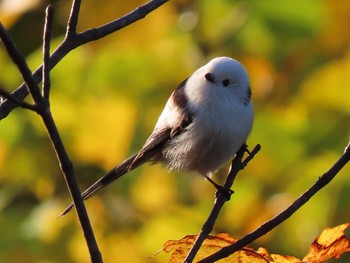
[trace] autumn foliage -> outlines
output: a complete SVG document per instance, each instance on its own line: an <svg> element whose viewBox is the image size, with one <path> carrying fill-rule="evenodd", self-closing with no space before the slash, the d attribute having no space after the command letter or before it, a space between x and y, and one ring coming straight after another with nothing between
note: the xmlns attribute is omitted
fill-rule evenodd
<svg viewBox="0 0 350 263"><path fill-rule="evenodd" d="M350 223L346 223L333 228L326 228L315 240L311 245L308 254L302 259L298 259L297 257L277 254L272 254L264 248L259 248L257 251L250 247L245 247L224 259L217 262L225 263L262 263L266 262L275 263L322 263L333 258L337 259L343 254L350 251L350 241L344 232L350 225ZM182 263L192 246L197 236L195 235L189 235L177 241L169 240L163 246L163 250L167 253L171 253L168 263ZM238 240L225 233L210 236L205 240L194 261L197 262L213 254L219 250L231 244L233 244Z"/></svg>

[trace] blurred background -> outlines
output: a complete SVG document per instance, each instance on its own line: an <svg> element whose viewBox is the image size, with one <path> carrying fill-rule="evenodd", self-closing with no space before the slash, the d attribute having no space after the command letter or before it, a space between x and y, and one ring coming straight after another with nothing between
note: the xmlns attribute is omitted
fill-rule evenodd
<svg viewBox="0 0 350 263"><path fill-rule="evenodd" d="M178 0L169 2L142 20L101 40L79 47L62 60L52 71L51 106L60 132L74 165L80 186L84 189L118 163L141 147L152 130L165 103L174 88L197 68L216 56L231 56L242 62L250 74L255 110L255 124L247 144L252 148L259 142L263 149L238 177L232 189L236 192L222 211L216 223L214 233L226 232L236 237L242 237L281 211L317 180L340 156L349 140L350 122L350 2L346 0L289 0L279 1L197 0ZM88 262L88 251L74 211L59 220L55 218L71 200L43 124L36 114L16 108L0 125L0 262ZM215 191L209 183L199 177L183 173L168 173L165 168L158 165L142 167L122 178L86 203L95 233L105 262L166 262L169 256L163 252L152 258L167 240L181 238L188 234L198 234L211 209ZM286 222L251 245L256 248L263 246L273 253L292 255L302 258L317 235L325 228L350 221L350 166L348 165L332 182ZM52 50L63 40L71 1L1 0L0 5L0 18L34 71L41 63L41 42L45 8L50 2L55 10ZM79 31L102 25L134 9L145 1L85 0L82 4L78 27ZM2 47L0 53L0 85L11 92L23 82L17 70ZM225 177L223 171L214 178L222 184ZM342 257L339 262L346 262L346 257Z"/></svg>

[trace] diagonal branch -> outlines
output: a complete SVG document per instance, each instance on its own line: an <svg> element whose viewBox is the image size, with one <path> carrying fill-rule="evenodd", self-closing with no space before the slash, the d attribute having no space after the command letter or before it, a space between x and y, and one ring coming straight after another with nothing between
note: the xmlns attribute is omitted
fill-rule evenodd
<svg viewBox="0 0 350 263"><path fill-rule="evenodd" d="M170 0L152 0L145 4L138 7L129 13L123 16L118 19L106 24L96 28L92 28L83 32L78 34L77 37L79 40L80 45L84 43L90 42L104 37L110 34L128 26L133 23L144 18L151 12Z"/></svg>
<svg viewBox="0 0 350 263"><path fill-rule="evenodd" d="M196 255L204 241L212 230L219 214L225 202L229 200L225 194L218 192L215 201L214 205L210 214L207 220L203 225L202 229L195 242L188 254L184 262L189 263L193 262ZM245 144L237 153L231 164L231 168L224 184L224 189L230 189L239 171L243 169L247 165L250 160L252 160L261 148L261 147L258 143L246 159L242 161L244 154L246 150Z"/></svg>
<svg viewBox="0 0 350 263"><path fill-rule="evenodd" d="M306 191L286 209L272 219L267 222L263 224L258 228L233 244L229 246L223 248L214 254L198 262L199 263L211 263L226 257L230 255L264 235L273 229L293 215L293 214L321 189L327 185L338 173L350 160L350 141L343 154L331 168L325 173Z"/></svg>
<svg viewBox="0 0 350 263"><path fill-rule="evenodd" d="M109 23L96 28L90 29L78 34L71 32L74 32L76 28L78 18L80 4L81 0L75 0L73 3L71 14L69 21L68 29L70 33L67 33L66 37L56 50L53 53L50 58L49 63L50 69L54 68L69 52L76 48L89 42L97 40L102 38L144 18L150 13L170 0L152 0L143 5L138 7L130 13L115 20ZM10 100L6 100L0 104L0 120L6 117L17 105ZM25 83L22 83L11 95L18 100L22 101L28 94ZM35 70L32 77L35 83L39 83L42 78L42 65Z"/></svg>
<svg viewBox="0 0 350 263"><path fill-rule="evenodd" d="M36 82L33 77L32 73L27 64L23 56L16 46L14 42L0 21L0 37L8 53L12 60L17 66L25 82L24 87L24 88L27 87L36 103L38 103L39 102L41 97L39 89Z"/></svg>
<svg viewBox="0 0 350 263"><path fill-rule="evenodd" d="M37 112L38 109L37 109L36 105L34 105L27 103L28 102L18 100L8 92L2 88L0 86L0 95L5 98L9 100L16 105L22 108L30 110Z"/></svg>

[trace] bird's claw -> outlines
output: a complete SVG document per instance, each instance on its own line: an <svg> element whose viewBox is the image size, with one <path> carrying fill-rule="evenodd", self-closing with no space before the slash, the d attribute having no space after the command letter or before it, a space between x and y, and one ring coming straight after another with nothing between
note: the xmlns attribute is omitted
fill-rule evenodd
<svg viewBox="0 0 350 263"><path fill-rule="evenodd" d="M218 184L209 177L207 176L204 177L217 189L217 191L215 195L217 198L220 194L224 196L225 196L227 201L230 200L231 196L234 192L234 191Z"/></svg>
<svg viewBox="0 0 350 263"><path fill-rule="evenodd" d="M215 194L216 197L220 196L218 195L223 195L226 199L228 201L230 200L231 196L234 192L233 190L225 188L225 187L218 185L219 186L215 188L217 188L217 192Z"/></svg>

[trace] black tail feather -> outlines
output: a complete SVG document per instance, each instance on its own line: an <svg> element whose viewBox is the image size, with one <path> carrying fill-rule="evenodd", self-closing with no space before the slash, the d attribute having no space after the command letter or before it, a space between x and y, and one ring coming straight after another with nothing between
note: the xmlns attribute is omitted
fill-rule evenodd
<svg viewBox="0 0 350 263"><path fill-rule="evenodd" d="M119 165L115 167L109 172L93 184L81 194L84 200L86 200L105 187L128 172L136 168L147 161L149 156L144 156L138 159L138 157L137 159L138 153L136 153L124 161ZM66 214L74 207L74 203L72 203L61 213L60 213L58 217L64 216Z"/></svg>

